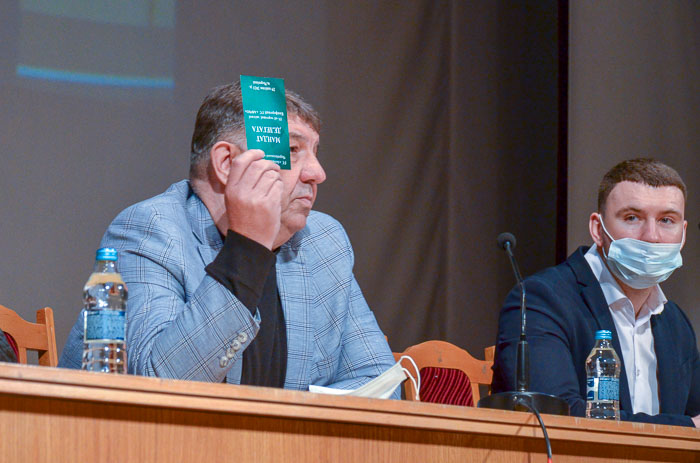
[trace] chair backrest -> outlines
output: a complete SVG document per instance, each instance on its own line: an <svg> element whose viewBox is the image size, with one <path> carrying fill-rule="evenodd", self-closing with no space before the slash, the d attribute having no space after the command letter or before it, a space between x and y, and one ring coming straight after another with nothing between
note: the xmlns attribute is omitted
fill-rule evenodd
<svg viewBox="0 0 700 463"><path fill-rule="evenodd" d="M489 362L493 365L495 357L495 345L494 345L484 348L484 356L485 360ZM488 390L489 396L491 393L491 383L489 383L488 386Z"/></svg>
<svg viewBox="0 0 700 463"><path fill-rule="evenodd" d="M27 350L34 350L38 352L38 359L39 365L55 367L58 362L53 314L51 307L46 307L37 311L37 323L29 322L23 319L14 311L0 304L0 330L10 335L16 344L19 363L27 364Z"/></svg>
<svg viewBox="0 0 700 463"><path fill-rule="evenodd" d="M477 403L480 398L478 385L486 385L490 387L492 379L492 368L493 360L479 360L470 355L467 351L445 341L433 340L412 346L402 353L394 353L394 357L398 360L402 355L410 356L415 362L419 370L429 367L441 369L459 370L466 375L470 383L477 386L472 388L473 403ZM406 398L413 401L415 397L415 388L411 381L405 381ZM407 360L401 364L410 371L414 373L414 368Z"/></svg>

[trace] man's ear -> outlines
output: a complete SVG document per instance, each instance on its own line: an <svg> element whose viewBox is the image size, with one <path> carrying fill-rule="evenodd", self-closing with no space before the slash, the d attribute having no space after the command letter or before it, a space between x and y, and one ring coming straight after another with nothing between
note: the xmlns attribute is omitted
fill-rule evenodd
<svg viewBox="0 0 700 463"><path fill-rule="evenodd" d="M603 233L600 213L595 212L590 215L589 220L589 231L590 235L594 242L599 248L603 248Z"/></svg>
<svg viewBox="0 0 700 463"><path fill-rule="evenodd" d="M683 228L683 236L681 246L681 250L682 250L685 244L686 240L687 227L688 223L685 219L684 221Z"/></svg>
<svg viewBox="0 0 700 463"><path fill-rule="evenodd" d="M234 157L238 155L241 151L235 144L225 141L219 141L211 148L210 155L211 168L213 173L216 178L222 185L226 185L228 179L231 163Z"/></svg>

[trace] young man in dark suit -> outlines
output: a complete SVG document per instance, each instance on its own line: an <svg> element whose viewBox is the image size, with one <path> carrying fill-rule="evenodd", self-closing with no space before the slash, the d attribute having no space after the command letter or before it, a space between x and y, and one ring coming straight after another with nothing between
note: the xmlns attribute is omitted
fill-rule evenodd
<svg viewBox="0 0 700 463"><path fill-rule="evenodd" d="M593 346L595 330L610 330L613 334L613 345L621 361L620 394L620 416L624 420L700 427L700 360L694 331L687 317L675 303L667 300L659 285L682 265L681 250L685 242L687 223L684 218L686 187L678 173L660 162L649 159L635 159L620 163L603 176L598 195L598 211L590 214L589 229L594 245L577 249L563 264L545 270L525 280L527 295L527 336L530 349L531 380L530 390L556 395L568 401L572 415L585 416L586 380L585 361ZM493 385L494 392L514 390L516 348L519 337L520 315L520 295L517 287L508 295L500 315Z"/></svg>

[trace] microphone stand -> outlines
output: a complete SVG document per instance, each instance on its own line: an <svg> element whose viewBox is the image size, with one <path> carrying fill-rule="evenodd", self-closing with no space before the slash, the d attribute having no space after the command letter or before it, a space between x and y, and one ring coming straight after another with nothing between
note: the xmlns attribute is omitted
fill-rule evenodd
<svg viewBox="0 0 700 463"><path fill-rule="evenodd" d="M511 242L507 240L504 244L504 248L507 253L521 293L521 303L520 307L521 317L521 326L520 337L517 349L516 366L516 383L518 392L526 392L529 385L529 349L526 337L526 295L524 283L517 263L511 249Z"/></svg>
<svg viewBox="0 0 700 463"><path fill-rule="evenodd" d="M528 391L529 385L529 349L526 336L526 293L524 283L512 250L515 244L515 237L509 233L504 233L498 236L499 247L505 250L508 256L521 293L521 302L520 306L521 322L519 342L517 347L516 368L516 391L511 391L494 394L482 398L476 405L480 408L491 408L505 410L528 411L534 409L543 413L569 416L569 407L567 402L559 397L548 394Z"/></svg>

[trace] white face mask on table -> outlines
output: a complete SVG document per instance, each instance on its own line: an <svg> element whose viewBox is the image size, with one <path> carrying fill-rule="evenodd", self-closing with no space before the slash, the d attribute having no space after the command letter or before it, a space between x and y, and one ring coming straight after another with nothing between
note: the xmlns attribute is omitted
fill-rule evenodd
<svg viewBox="0 0 700 463"><path fill-rule="evenodd" d="M414 361L408 356L403 356L394 365L380 375L369 382L358 388L353 390L337 389L314 385L309 385L309 392L322 393L334 395L343 395L373 398L389 399L394 392L406 379L410 379L414 384L416 392L416 400L419 400L418 392L420 389L420 373L416 380L409 371L401 365L401 361L405 359L409 360L413 365L417 373L418 369Z"/></svg>
<svg viewBox="0 0 700 463"><path fill-rule="evenodd" d="M611 241L610 246L606 256L604 246L603 253L610 270L617 278L628 286L635 289L645 289L665 281L677 268L681 267L683 262L680 252L685 240L685 229L680 243L652 243L631 238L624 238L616 240L609 234L603 222L602 216L599 216L602 228Z"/></svg>

